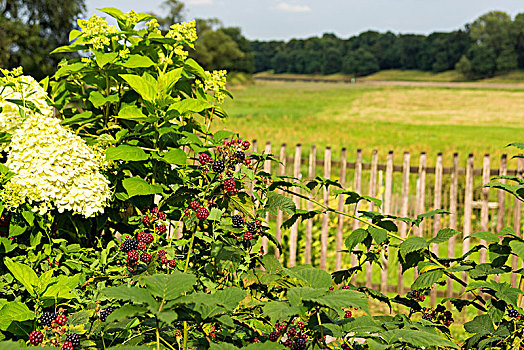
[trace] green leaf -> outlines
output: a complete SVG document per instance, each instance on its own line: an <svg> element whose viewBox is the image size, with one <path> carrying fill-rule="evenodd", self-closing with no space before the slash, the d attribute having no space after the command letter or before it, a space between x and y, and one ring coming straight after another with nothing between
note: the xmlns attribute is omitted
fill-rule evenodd
<svg viewBox="0 0 524 350"><path fill-rule="evenodd" d="M341 311L345 307L352 307L361 309L369 314L369 305L367 296L363 293L351 290L334 290L336 291L331 291L320 297L310 299L306 299L331 308L337 312Z"/></svg>
<svg viewBox="0 0 524 350"><path fill-rule="evenodd" d="M369 234L367 230L360 228L355 230L351 233L351 234L345 241L345 245L347 249L351 252L358 244L363 242Z"/></svg>
<svg viewBox="0 0 524 350"><path fill-rule="evenodd" d="M248 292L236 287L230 287L220 290L213 294L218 301L217 304L222 306L228 310L228 311L232 311L237 308L239 304L246 296Z"/></svg>
<svg viewBox="0 0 524 350"><path fill-rule="evenodd" d="M120 10L116 8L112 7L107 7L98 9L100 11L105 13L118 20L119 18L120 20L124 19L124 13Z"/></svg>
<svg viewBox="0 0 524 350"><path fill-rule="evenodd" d="M213 141L216 143L218 143L225 139L230 138L236 135L236 133L230 131L224 130L218 130L213 136Z"/></svg>
<svg viewBox="0 0 524 350"><path fill-rule="evenodd" d="M144 68L149 67L155 64L149 57L140 55L130 54L127 60L120 64L121 65L127 68Z"/></svg>
<svg viewBox="0 0 524 350"><path fill-rule="evenodd" d="M107 53L96 51L94 51L97 65L101 68L103 68L107 63L111 63L112 62L118 57L118 53L116 52L111 52Z"/></svg>
<svg viewBox="0 0 524 350"><path fill-rule="evenodd" d="M219 343L221 344L215 343L211 343L209 349L210 350L235 350L239 349L235 346L231 344L225 343Z"/></svg>
<svg viewBox="0 0 524 350"><path fill-rule="evenodd" d="M183 273L175 270L171 275L160 274L142 278L149 292L153 295L165 300L172 300L178 298L183 293L191 290L196 282L196 278L194 275Z"/></svg>
<svg viewBox="0 0 524 350"><path fill-rule="evenodd" d="M174 149L171 149L167 152L163 154L163 158L162 159L166 162L170 164L179 165L185 165L187 161L187 156L184 150L180 149L172 148Z"/></svg>
<svg viewBox="0 0 524 350"><path fill-rule="evenodd" d="M497 243L499 242L499 237L496 235L490 232L480 231L481 232L476 232L464 238L464 239L471 238L478 238L484 240L488 242Z"/></svg>
<svg viewBox="0 0 524 350"><path fill-rule="evenodd" d="M283 195L273 192L268 193L268 198L266 208L271 214L276 215L277 213L277 208L289 214L293 214L296 210L296 206L294 202L289 198Z"/></svg>
<svg viewBox="0 0 524 350"><path fill-rule="evenodd" d="M432 243L439 244L445 242L446 242L452 237L455 235L461 233L458 231L450 228L446 228L438 231L437 235L432 239L428 242L431 244Z"/></svg>
<svg viewBox="0 0 524 350"><path fill-rule="evenodd" d="M39 285L39 279L35 272L29 266L13 261L10 257L5 257L4 262L6 266L14 277L21 283L32 296L36 296L34 288Z"/></svg>
<svg viewBox="0 0 524 350"><path fill-rule="evenodd" d="M250 344L244 347L242 347L242 349L249 350L281 350L286 348L281 344L274 342L267 341L263 343L256 343Z"/></svg>
<svg viewBox="0 0 524 350"><path fill-rule="evenodd" d="M89 97L89 101L91 101L94 107L98 108L106 104L107 103L113 103L118 102L118 95L111 95L106 97L99 92L97 91L92 91Z"/></svg>
<svg viewBox="0 0 524 350"><path fill-rule="evenodd" d="M140 147L127 145L120 145L116 147L109 147L106 151L106 160L110 161L114 160L133 161L143 161L148 159L149 157Z"/></svg>
<svg viewBox="0 0 524 350"><path fill-rule="evenodd" d="M272 301L267 303L263 307L263 314L269 316L273 325L276 321L283 320L287 320L292 316L300 314L300 309L296 306L291 306L286 302L276 301Z"/></svg>
<svg viewBox="0 0 524 350"><path fill-rule="evenodd" d="M484 314L476 316L473 320L466 323L464 325L465 330L470 333L483 335L488 334L495 332L495 328L494 327L491 319L489 315Z"/></svg>
<svg viewBox="0 0 524 350"><path fill-rule="evenodd" d="M454 343L437 334L422 330L402 329L393 329L379 334L390 344L393 344L399 342L407 343L416 348L425 347L423 348L445 347L459 349L460 347Z"/></svg>
<svg viewBox="0 0 524 350"><path fill-rule="evenodd" d="M524 260L524 242L523 242L519 240L511 240L509 244L513 252L517 254L518 257Z"/></svg>
<svg viewBox="0 0 524 350"><path fill-rule="evenodd" d="M151 102L153 102L156 93L155 89L155 85L153 84L147 79L137 75L127 74L123 74L119 75L131 86L131 88L141 95L144 100Z"/></svg>
<svg viewBox="0 0 524 350"><path fill-rule="evenodd" d="M411 252L427 248L429 245L427 241L424 238L420 237L411 237L406 240L400 244L400 254L401 254L403 258L405 258L407 254L411 253Z"/></svg>
<svg viewBox="0 0 524 350"><path fill-rule="evenodd" d="M299 276L303 281L307 282L310 287L315 288L325 288L326 290L330 287L332 283L332 279L330 274L326 271L315 268L304 268L301 267L297 268L293 268L289 270L294 271L295 275Z"/></svg>
<svg viewBox="0 0 524 350"><path fill-rule="evenodd" d="M231 196L228 205L230 210L236 210L240 211L245 215L249 217L254 218L256 215L254 204L251 198L247 193L243 192L239 192L236 196Z"/></svg>
<svg viewBox="0 0 524 350"><path fill-rule="evenodd" d="M156 301L146 289L137 286L131 287L124 285L119 285L121 286L106 288L101 291L101 294L108 298L127 301L131 301L137 303L143 303L151 305L154 305Z"/></svg>
<svg viewBox="0 0 524 350"><path fill-rule="evenodd" d="M176 102L171 105L168 110L173 110L173 109L177 111L181 114L192 113L198 113L206 109L213 107L213 105L208 102L204 100L191 98L187 98L179 102Z"/></svg>
<svg viewBox="0 0 524 350"><path fill-rule="evenodd" d="M10 324L14 321L22 321L31 320L35 318L35 314L29 310L27 306L23 303L19 302L9 302L4 304L0 310L0 330L6 331Z"/></svg>
<svg viewBox="0 0 524 350"><path fill-rule="evenodd" d="M126 106L119 111L117 118L120 119L138 121L145 121L150 119L150 118L143 114L141 110L141 109L138 108L133 106Z"/></svg>
<svg viewBox="0 0 524 350"><path fill-rule="evenodd" d="M437 270L433 270L419 275L412 285L411 290L428 288L430 287L440 279L443 275L443 271L444 270L441 269Z"/></svg>
<svg viewBox="0 0 524 350"><path fill-rule="evenodd" d="M387 231L384 229L380 228L380 229L373 227L369 227L368 230L373 239L376 243L376 244L380 244L385 241L386 241L387 237Z"/></svg>
<svg viewBox="0 0 524 350"><path fill-rule="evenodd" d="M159 185L154 185L150 184L142 178L138 177L134 177L130 178L123 179L122 185L126 190L128 194L129 198L139 195L149 195L162 193L162 187Z"/></svg>

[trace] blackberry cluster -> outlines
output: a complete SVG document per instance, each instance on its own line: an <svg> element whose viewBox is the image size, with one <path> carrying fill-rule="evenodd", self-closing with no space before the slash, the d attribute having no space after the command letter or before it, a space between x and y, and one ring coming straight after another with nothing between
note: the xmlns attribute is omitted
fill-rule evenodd
<svg viewBox="0 0 524 350"><path fill-rule="evenodd" d="M129 252L127 258L127 263L130 265L134 265L138 262L139 258L139 253L135 250L133 250Z"/></svg>
<svg viewBox="0 0 524 350"><path fill-rule="evenodd" d="M140 242L139 240L137 247L138 250L142 251L146 250L147 246L145 242Z"/></svg>
<svg viewBox="0 0 524 350"><path fill-rule="evenodd" d="M211 161L211 157L208 155L204 153L201 153L198 159L201 164L204 165L210 162Z"/></svg>
<svg viewBox="0 0 524 350"><path fill-rule="evenodd" d="M280 335L280 333L276 331L274 331L270 333L269 338L270 341L275 342L277 341Z"/></svg>
<svg viewBox="0 0 524 350"><path fill-rule="evenodd" d="M46 326L50 327L53 321L55 321L56 317L57 316L53 313L49 312L43 312L39 319L40 323L44 326Z"/></svg>
<svg viewBox="0 0 524 350"><path fill-rule="evenodd" d="M148 226L151 222L151 218L147 215L144 215L142 218L142 220L144 224L144 225Z"/></svg>
<svg viewBox="0 0 524 350"><path fill-rule="evenodd" d="M165 257L166 255L166 254L165 250L161 249L158 251L158 255L161 257Z"/></svg>
<svg viewBox="0 0 524 350"><path fill-rule="evenodd" d="M344 287L343 285L341 289L344 290L349 290L350 288L350 286L348 285L344 285Z"/></svg>
<svg viewBox="0 0 524 350"><path fill-rule="evenodd" d="M166 218L166 214L163 212L159 212L158 215L158 219L161 220L165 220Z"/></svg>
<svg viewBox="0 0 524 350"><path fill-rule="evenodd" d="M166 231L166 226L163 224L159 224L158 226L157 224L155 228L157 232L161 233L165 233Z"/></svg>
<svg viewBox="0 0 524 350"><path fill-rule="evenodd" d="M420 289L411 291L407 293L407 298L414 299L420 301L424 301L426 296L429 295L429 288L425 289Z"/></svg>
<svg viewBox="0 0 524 350"><path fill-rule="evenodd" d="M109 307L102 309L100 313L100 320L103 322L105 322L107 318L114 310L114 308L112 307Z"/></svg>
<svg viewBox="0 0 524 350"><path fill-rule="evenodd" d="M128 253L137 249L138 248L138 244L136 240L129 237L128 236L121 245L120 250L121 248L121 251Z"/></svg>
<svg viewBox="0 0 524 350"><path fill-rule="evenodd" d="M508 312L508 316L512 318L520 318L521 314L516 310L514 309L510 309Z"/></svg>
<svg viewBox="0 0 524 350"><path fill-rule="evenodd" d="M222 173L225 169L225 165L223 161L218 160L214 162L212 166L212 170L216 173Z"/></svg>
<svg viewBox="0 0 524 350"><path fill-rule="evenodd" d="M67 317L64 315L62 314L56 317L55 321L58 325L63 326L67 323Z"/></svg>
<svg viewBox="0 0 524 350"><path fill-rule="evenodd" d="M142 231L138 233L137 238L138 242L140 243L149 244L153 242L154 240L153 234L149 233L144 232L146 231Z"/></svg>
<svg viewBox="0 0 524 350"><path fill-rule="evenodd" d="M66 341L70 342L73 346L74 347L76 347L80 345L80 337L79 335L75 333L71 333L66 337Z"/></svg>
<svg viewBox="0 0 524 350"><path fill-rule="evenodd" d="M178 263L174 260L169 260L168 264L171 268L175 268L177 264Z"/></svg>
<svg viewBox="0 0 524 350"><path fill-rule="evenodd" d="M307 342L309 338L304 329L306 325L298 318L288 325L287 323L277 323L275 326L276 330L269 334L269 340L276 342L281 335L283 339L281 342L283 346L290 348L294 350L303 350L307 348Z"/></svg>
<svg viewBox="0 0 524 350"><path fill-rule="evenodd" d="M239 215L233 215L232 218L232 223L233 227L241 227L243 223L243 220L241 216Z"/></svg>
<svg viewBox="0 0 524 350"><path fill-rule="evenodd" d="M303 350L305 349L307 345L307 341L303 339L296 339L291 348L294 350Z"/></svg>
<svg viewBox="0 0 524 350"><path fill-rule="evenodd" d="M73 344L69 341L65 341L62 346L61 349L62 350L74 350L74 348Z"/></svg>
<svg viewBox="0 0 524 350"><path fill-rule="evenodd" d="M438 305L435 309L429 308L423 308L422 313L422 319L442 324L448 327L452 324L454 320L450 311L446 309L443 305Z"/></svg>
<svg viewBox="0 0 524 350"><path fill-rule="evenodd" d="M197 218L202 221L206 219L209 215L209 211L205 208L202 207L197 210L196 215Z"/></svg>
<svg viewBox="0 0 524 350"><path fill-rule="evenodd" d="M249 149L250 146L250 142L246 140L242 142L242 148L245 150Z"/></svg>
<svg viewBox="0 0 524 350"><path fill-rule="evenodd" d="M37 346L41 344L43 340L44 336L42 332L40 331L32 331L29 336L29 340L32 345Z"/></svg>
<svg viewBox="0 0 524 350"><path fill-rule="evenodd" d="M236 185L235 180L231 179L227 179L226 181L225 179L223 186L225 191L228 192L234 192L236 189Z"/></svg>

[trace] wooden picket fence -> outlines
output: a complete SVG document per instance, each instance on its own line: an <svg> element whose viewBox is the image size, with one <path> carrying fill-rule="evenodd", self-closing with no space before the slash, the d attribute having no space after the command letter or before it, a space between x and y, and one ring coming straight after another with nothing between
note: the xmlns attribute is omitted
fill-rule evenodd
<svg viewBox="0 0 524 350"><path fill-rule="evenodd" d="M337 178L343 186L361 194L377 197L382 200L382 208L376 208L373 203L358 204L368 210L378 210L385 214L394 214L404 217L417 215L435 209L449 210L450 215L438 215L425 221L420 227L414 227L410 234L426 237L434 236L442 228L447 227L459 230L463 233L449 240L447 250L447 257L454 258L469 250L472 243L466 237L474 232L481 231L497 232L509 226L519 235L522 230L522 207L520 202L503 191L483 187L494 175L522 175L524 167L522 158L516 160L517 168L509 168L507 155L502 155L497 168L492 168L492 160L489 154L483 155L482 168L474 168L474 155L470 154L464 167L460 167L458 153L452 154L451 167L444 167L444 155L440 152L436 157L434 166L429 166L427 153L421 153L413 166L411 155L405 151L402 164L394 164L393 152L387 153L385 163L379 162L379 153L375 150L371 152L371 163L363 163L363 150L357 150L352 161L348 161L348 153L346 148L341 149L339 161L332 162L332 148L326 147L323 159L318 159L316 146L312 146L308 158L304 157L302 145L296 145L293 157L288 157L287 144L282 144L279 150L272 149L272 145L268 142L262 151L267 154L275 153L283 164L276 166L269 161L264 164L265 171L306 179L321 175L326 178ZM323 269L337 270L357 265L356 256L351 256L350 261L343 261L349 254L340 252L344 249L344 239L362 224L339 214L325 213L318 219L311 219L304 223L297 223L284 233L280 228L285 218L280 210L275 218L267 216L267 221L272 223L276 239L284 244L285 251L281 252L264 239L262 245L265 252L269 250L285 264L290 267L303 263L316 265ZM369 287L377 287L384 292L406 292L404 275L399 268L394 283L388 275L392 254L382 256L382 268L379 272L368 265L365 270L365 280L360 282ZM359 209L345 204L343 195L335 199L329 188L325 188L312 196L341 212L354 212ZM450 296L455 292L449 279L445 290L432 290L433 303L437 295ZM313 204L294 195L293 200L298 208L313 210ZM399 223L399 235L405 237L409 229L407 224ZM482 248L477 258L481 263L486 261L486 250ZM375 273L381 273L379 283L373 283ZM517 267L517 260L515 256L511 263L514 271ZM320 227L319 237L314 238L315 227ZM517 275L512 274L511 283L515 286ZM438 254L438 245L432 245L431 250ZM320 249L313 249L319 239ZM255 140L253 149L259 148ZM335 174L332 169L338 170Z"/></svg>

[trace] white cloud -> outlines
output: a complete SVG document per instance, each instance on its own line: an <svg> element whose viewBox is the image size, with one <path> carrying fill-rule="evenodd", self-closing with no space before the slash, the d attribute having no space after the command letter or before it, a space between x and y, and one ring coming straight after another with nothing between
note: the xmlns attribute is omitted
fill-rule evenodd
<svg viewBox="0 0 524 350"><path fill-rule="evenodd" d="M296 13L301 12L311 12L311 8L309 6L305 5L292 4L284 2L280 2L276 7L277 10L287 12L292 12Z"/></svg>
<svg viewBox="0 0 524 350"><path fill-rule="evenodd" d="M209 5L213 4L213 0L186 0L185 3L187 5Z"/></svg>

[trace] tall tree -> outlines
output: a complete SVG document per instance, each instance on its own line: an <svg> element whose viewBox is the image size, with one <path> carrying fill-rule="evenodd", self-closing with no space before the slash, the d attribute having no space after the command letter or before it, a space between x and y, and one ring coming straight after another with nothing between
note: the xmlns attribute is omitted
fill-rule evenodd
<svg viewBox="0 0 524 350"><path fill-rule="evenodd" d="M162 15L155 15L158 19L159 24L162 31L168 31L170 26L175 23L182 22L184 20L185 6L183 2L179 0L165 0L161 5L162 10Z"/></svg>
<svg viewBox="0 0 524 350"><path fill-rule="evenodd" d="M25 72L39 79L53 73L56 68L58 62L62 59L62 55L52 55L48 53L59 46L65 45L69 42L68 37L70 31L74 28L76 19L85 11L84 0L0 0L0 66L7 68L22 66Z"/></svg>

